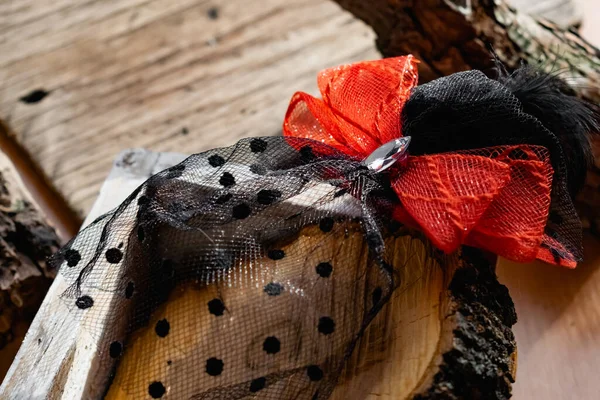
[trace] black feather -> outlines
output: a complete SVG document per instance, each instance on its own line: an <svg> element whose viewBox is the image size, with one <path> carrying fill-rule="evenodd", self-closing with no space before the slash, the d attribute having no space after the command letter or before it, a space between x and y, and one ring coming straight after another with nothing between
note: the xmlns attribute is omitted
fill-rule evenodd
<svg viewBox="0 0 600 400"><path fill-rule="evenodd" d="M521 103L524 112L535 117L549 130L556 135L560 142L566 162L567 184L569 192L572 197L581 189L584 183L587 170L593 161L593 157L589 137L591 133L597 133L600 129L600 109L595 105L578 98L571 87L555 73L546 73L540 68L525 64L510 74L496 58L496 64L498 73L497 80L510 90Z"/></svg>

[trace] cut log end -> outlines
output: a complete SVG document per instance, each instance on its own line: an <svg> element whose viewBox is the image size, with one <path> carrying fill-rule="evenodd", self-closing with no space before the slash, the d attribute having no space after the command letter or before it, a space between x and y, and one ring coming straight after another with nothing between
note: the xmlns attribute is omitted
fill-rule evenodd
<svg viewBox="0 0 600 400"><path fill-rule="evenodd" d="M390 299L364 332L346 363L331 398L382 399L509 399L515 373L516 348L511 328L516 321L515 310L506 288L498 283L494 271L495 260L474 249L465 249L460 255L442 256L425 241L404 232L386 238L387 248L392 249L394 265L403 266L397 270L400 283ZM129 339L106 398L113 399L133 398L148 392L148 382L161 382L169 398L185 398L207 391L206 385L218 384L225 387L244 387L262 367L252 364L235 366L235 372L217 381L199 376L197 363L186 362L216 350L209 344L211 339L224 334L236 335L231 347L240 349L239 355L232 349L224 362L230 368L239 361L261 357L249 343L265 332L256 332L247 328L236 331L235 321L240 319L240 312L253 314L265 289L260 284L256 289L234 290L226 286L209 285L204 287L187 287L174 291L169 300L156 311L147 327L136 331ZM282 246L286 254L293 254L296 248L304 250L317 243L331 251L331 264L335 266L334 275L355 273L362 269L339 261L348 260L348 253L358 263L366 263L366 245L358 228L350 225L345 229L346 235L328 239L315 227L306 227L297 239ZM280 281L285 281L287 274L298 274L297 270L271 266ZM166 320L171 330L167 339L157 334ZM292 357L308 357L310 343L303 342L303 350ZM215 325L213 311L233 318L220 320L227 328L220 323ZM217 298L224 307L212 310L206 306ZM334 289L342 296L343 286L337 285ZM313 325L308 323L297 331L303 332ZM269 398L266 389L258 398ZM186 326L185 332L177 331L177 326ZM172 351L164 351L167 342ZM268 381L272 388L279 383Z"/></svg>

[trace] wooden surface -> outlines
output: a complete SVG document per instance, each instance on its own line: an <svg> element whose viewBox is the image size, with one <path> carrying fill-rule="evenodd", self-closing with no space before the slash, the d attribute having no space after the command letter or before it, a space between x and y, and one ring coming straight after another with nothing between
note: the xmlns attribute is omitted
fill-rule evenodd
<svg viewBox="0 0 600 400"><path fill-rule="evenodd" d="M191 152L231 143L241 136L277 134L289 99L296 89L316 93L315 73L321 68L344 62L380 57L373 47L374 34L366 27L325 0L253 0L244 3L224 0L202 1L133 0L104 2L64 0L0 0L0 117L10 123L20 143L81 217L88 212L109 170L112 158L126 147L142 146L157 150ZM574 271L558 270L547 266L499 265L500 279L509 286L521 319L515 329L520 350L518 378L514 399L521 400L535 399L596 398L600 385L593 375L600 367L597 351L599 300L594 297L600 285L597 254L598 242L588 238L586 244L589 261ZM600 43L600 3L596 0L577 0L583 17L582 35L598 47ZM37 89L44 89L50 94L35 103L35 96L20 100Z"/></svg>
<svg viewBox="0 0 600 400"><path fill-rule="evenodd" d="M518 264L504 260L499 263L497 270L499 281L508 287L516 307L518 322L513 328L519 349L517 379L513 386L514 400L540 399L551 400L576 399L597 399L600 392L600 383L597 378L597 372L600 368L600 239L588 236L584 239L586 261L573 270L569 270L540 263Z"/></svg>
<svg viewBox="0 0 600 400"><path fill-rule="evenodd" d="M321 69L343 63L380 57L373 45L374 36L370 29L334 4L324 0L251 0L247 1L165 0L80 1L66 0L1 0L0 9L0 117L10 124L18 140L80 216L87 215L117 153L128 147L142 147L154 150L194 152L232 144L242 137L278 134L290 98L297 89L316 93L316 73ZM39 88L49 93L41 101L28 103L21 99Z"/></svg>

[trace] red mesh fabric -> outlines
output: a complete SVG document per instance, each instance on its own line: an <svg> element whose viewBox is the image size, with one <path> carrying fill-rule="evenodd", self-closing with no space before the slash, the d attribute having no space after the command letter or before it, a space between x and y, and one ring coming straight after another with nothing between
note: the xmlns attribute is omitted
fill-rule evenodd
<svg viewBox="0 0 600 400"><path fill-rule="evenodd" d="M556 257L556 250L568 254L564 246L544 233L550 206L553 170L548 150L544 147L531 145L514 145L485 148L476 150L409 157L406 163L390 170L389 175L392 187L399 197L402 207L394 212L394 217L402 223L420 228L438 248L447 253L457 250L460 245L469 245L481 248L518 262L528 262L537 258L550 263L574 267L574 261ZM303 93L294 94L282 128L286 137L308 138L319 141L361 160L382 144L401 136L401 110L417 81L416 61L411 55L338 67L320 73L318 80L322 100Z"/></svg>
<svg viewBox="0 0 600 400"><path fill-rule="evenodd" d="M353 157L363 158L382 144L400 136L401 116L400 110L410 95L410 90L416 85L418 77L415 57L407 56L342 66L326 70L319 74L318 85L322 96L322 100L304 93L297 93L293 96L284 121L283 132L287 136L313 139L329 145Z"/></svg>

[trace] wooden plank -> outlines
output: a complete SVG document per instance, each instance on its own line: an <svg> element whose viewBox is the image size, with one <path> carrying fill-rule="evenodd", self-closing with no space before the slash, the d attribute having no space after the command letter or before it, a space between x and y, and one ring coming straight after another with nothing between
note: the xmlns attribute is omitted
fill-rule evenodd
<svg viewBox="0 0 600 400"><path fill-rule="evenodd" d="M26 0L15 2L0 0L0 117L12 125L18 140L77 212L83 216L87 214L110 167L113 156L123 148L142 147L155 150L196 152L233 143L242 137L278 134L289 99L297 89L316 93L316 73L321 69L343 63L380 57L373 47L374 36L370 29L334 4L323 0L250 0L242 3L223 0L130 0L120 1ZM42 89L49 94L38 102L34 90Z"/></svg>
<svg viewBox="0 0 600 400"><path fill-rule="evenodd" d="M501 260L497 269L499 280L509 288L519 318L514 330L519 350L517 379L514 385L514 400L542 399L549 400L578 399L596 399L600 390L600 383L595 375L600 368L600 239L586 234L585 241L585 261L573 270L555 267L538 262L524 265Z"/></svg>
<svg viewBox="0 0 600 400"><path fill-rule="evenodd" d="M0 398L13 399L24 399L53 398L76 399L86 398L83 393L90 388L87 385L98 371L94 368L97 352L97 345L101 338L93 336L84 328L76 313L72 313L61 296L68 286L63 276L59 274L52 284L0 389ZM184 159L186 156L176 153L154 153L138 149L122 152L117 158L109 176L103 185L100 196L92 211L83 224L85 226L104 213L109 211L119 204L138 186L155 173ZM36 385L32 386L24 383L31 376L36 376Z"/></svg>

